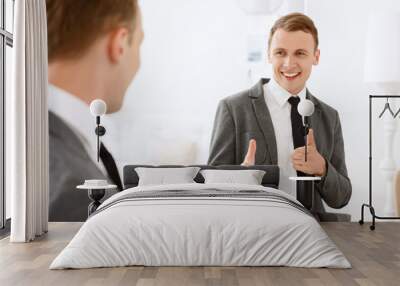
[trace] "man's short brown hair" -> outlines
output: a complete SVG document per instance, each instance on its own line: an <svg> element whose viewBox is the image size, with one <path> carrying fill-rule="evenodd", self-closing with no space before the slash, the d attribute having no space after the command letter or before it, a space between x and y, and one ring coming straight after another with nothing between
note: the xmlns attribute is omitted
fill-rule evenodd
<svg viewBox="0 0 400 286"><path fill-rule="evenodd" d="M313 36L315 44L315 51L318 47L318 32L311 18L301 13L291 13L278 19L274 24L270 31L268 43L268 50L270 47L272 38L277 29L282 29L287 32L302 31L306 33L310 33Z"/></svg>
<svg viewBox="0 0 400 286"><path fill-rule="evenodd" d="M75 58L80 56L99 38L106 33L118 27L127 27L132 34L134 30L138 7L137 6L137 0L46 0L48 35L48 54L49 62L58 58Z"/></svg>

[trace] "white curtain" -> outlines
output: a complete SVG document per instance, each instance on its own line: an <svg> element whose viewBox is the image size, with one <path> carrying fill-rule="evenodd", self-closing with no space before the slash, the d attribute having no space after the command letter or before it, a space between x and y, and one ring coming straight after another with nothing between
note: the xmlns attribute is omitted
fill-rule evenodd
<svg viewBox="0 0 400 286"><path fill-rule="evenodd" d="M46 232L48 228L48 190L49 186L48 157L49 148L48 141L47 77L47 28L45 0L20 0L15 2L14 43L14 58L13 91L10 97L5 99L9 101L10 108L6 113L6 129L7 143L6 148L7 152L6 163L9 170L8 175L9 185L11 189L11 233L10 242L26 242L30 241Z"/></svg>

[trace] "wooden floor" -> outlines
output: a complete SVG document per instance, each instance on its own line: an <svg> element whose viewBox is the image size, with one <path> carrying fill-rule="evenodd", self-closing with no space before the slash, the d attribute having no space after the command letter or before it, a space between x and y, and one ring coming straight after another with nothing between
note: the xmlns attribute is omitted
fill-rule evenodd
<svg viewBox="0 0 400 286"><path fill-rule="evenodd" d="M314 269L279 267L133 267L78 270L48 270L49 265L54 258L59 253L80 227L81 223L51 223L49 233L43 237L29 244L10 244L7 238L0 241L0 286L35 285L138 285L142 286L159 285L175 286L182 285L254 285L258 286L265 285L378 285L386 286L400 285L400 224L395 222L379 222L375 231L370 231L367 225L360 226L356 223L324 223L323 227L344 253L354 267L348 270L334 269Z"/></svg>

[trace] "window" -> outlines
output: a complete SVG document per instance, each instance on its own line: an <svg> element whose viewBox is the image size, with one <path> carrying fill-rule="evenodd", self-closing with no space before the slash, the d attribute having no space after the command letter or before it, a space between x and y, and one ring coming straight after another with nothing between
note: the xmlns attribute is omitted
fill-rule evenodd
<svg viewBox="0 0 400 286"><path fill-rule="evenodd" d="M5 170L4 166L5 154L5 102L6 95L11 91L11 72L13 63L12 54L11 55L13 44L14 0L0 0L0 228L4 228L6 224L6 220L10 217L10 210L6 207L10 205L5 202L9 201L10 194L6 192L5 185Z"/></svg>

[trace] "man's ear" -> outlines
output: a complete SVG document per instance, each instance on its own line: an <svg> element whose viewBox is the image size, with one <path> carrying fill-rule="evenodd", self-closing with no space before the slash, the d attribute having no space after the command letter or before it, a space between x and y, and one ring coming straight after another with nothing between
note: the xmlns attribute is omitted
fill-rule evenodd
<svg viewBox="0 0 400 286"><path fill-rule="evenodd" d="M314 58L313 65L318 65L319 63L320 53L320 49L317 49L314 53Z"/></svg>
<svg viewBox="0 0 400 286"><path fill-rule="evenodd" d="M129 33L128 29L124 27L120 27L111 32L110 32L109 36L108 45L108 56L111 62L113 63L117 63L119 62L126 51L128 45L129 37Z"/></svg>

